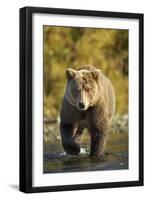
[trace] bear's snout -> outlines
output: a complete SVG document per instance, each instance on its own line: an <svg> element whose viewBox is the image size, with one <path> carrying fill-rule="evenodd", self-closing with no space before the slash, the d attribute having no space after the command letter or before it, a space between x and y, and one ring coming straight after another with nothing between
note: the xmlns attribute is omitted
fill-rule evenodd
<svg viewBox="0 0 147 200"><path fill-rule="evenodd" d="M85 107L84 102L80 101L78 107L79 105L79 107L82 111Z"/></svg>

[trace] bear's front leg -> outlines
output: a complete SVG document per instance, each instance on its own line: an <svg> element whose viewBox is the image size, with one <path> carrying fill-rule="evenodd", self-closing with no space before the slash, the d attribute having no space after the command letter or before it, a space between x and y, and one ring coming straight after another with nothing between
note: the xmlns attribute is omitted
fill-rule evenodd
<svg viewBox="0 0 147 200"><path fill-rule="evenodd" d="M106 135L107 137L106 130L101 129L92 127L90 131L91 141L91 147L90 156L95 156L99 158L103 155L106 141Z"/></svg>
<svg viewBox="0 0 147 200"><path fill-rule="evenodd" d="M107 111L106 111L104 106L98 106L98 104L96 108L89 108L87 112L86 119L88 125L88 129L91 137L91 147L90 156L95 156L99 158L103 155L106 141L107 137L108 123Z"/></svg>
<svg viewBox="0 0 147 200"><path fill-rule="evenodd" d="M60 126L61 136L62 142L64 149L66 152L67 153L72 155L76 155L80 153L80 147L79 143L77 143L74 139L74 135L75 125L71 124L63 123L61 122Z"/></svg>

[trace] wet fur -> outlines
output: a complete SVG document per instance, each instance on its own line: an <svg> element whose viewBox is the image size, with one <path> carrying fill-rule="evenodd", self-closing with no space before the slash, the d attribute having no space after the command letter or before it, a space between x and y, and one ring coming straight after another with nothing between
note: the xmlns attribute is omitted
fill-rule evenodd
<svg viewBox="0 0 147 200"><path fill-rule="evenodd" d="M115 96L113 87L109 79L94 67L92 66L81 66L77 72L73 70L72 77L70 77L70 74L67 75L68 81L66 90L62 106L61 113L61 122L60 126L62 142L65 151L69 154L75 155L80 153L80 138L82 134L84 128L88 128L91 139L90 156L95 156L99 157L103 154L107 138L107 134L109 125L109 122L115 111ZM77 103L74 102L74 96L71 97L69 83L73 79L79 78L78 87L81 87L80 82L83 88L87 95L93 94L93 97L88 96L89 101L93 101L88 103L90 104L86 110L82 111L77 108ZM91 93L92 89L94 91Z"/></svg>

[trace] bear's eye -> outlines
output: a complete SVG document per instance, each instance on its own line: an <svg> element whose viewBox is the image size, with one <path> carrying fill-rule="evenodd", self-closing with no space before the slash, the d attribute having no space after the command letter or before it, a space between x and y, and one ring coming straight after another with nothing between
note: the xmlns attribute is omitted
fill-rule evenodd
<svg viewBox="0 0 147 200"><path fill-rule="evenodd" d="M86 92L88 92L92 90L93 89L89 86L86 86L85 89Z"/></svg>

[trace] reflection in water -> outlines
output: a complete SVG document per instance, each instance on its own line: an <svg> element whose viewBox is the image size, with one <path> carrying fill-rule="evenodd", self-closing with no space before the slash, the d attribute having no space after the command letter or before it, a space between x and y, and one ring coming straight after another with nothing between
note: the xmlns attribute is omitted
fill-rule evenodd
<svg viewBox="0 0 147 200"><path fill-rule="evenodd" d="M108 142L107 143L105 154L101 159L94 158L90 158L89 155L89 137L88 139L84 138L81 148L81 153L78 155L69 155L64 152L61 142L58 140L55 142L44 143L44 173L48 173L67 172L90 171L105 170L113 170L124 169L128 169L128 135L127 133L119 134L112 133L109 138Z"/></svg>

